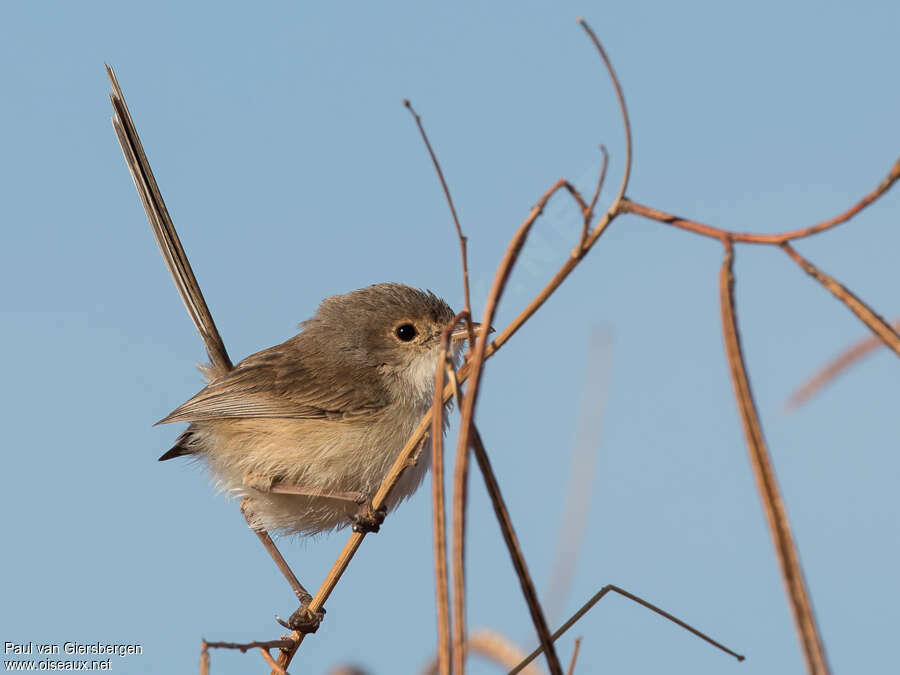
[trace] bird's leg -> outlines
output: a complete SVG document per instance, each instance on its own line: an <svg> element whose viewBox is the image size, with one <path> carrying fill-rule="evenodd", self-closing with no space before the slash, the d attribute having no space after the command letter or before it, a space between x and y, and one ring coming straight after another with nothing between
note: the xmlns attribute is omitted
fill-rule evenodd
<svg viewBox="0 0 900 675"><path fill-rule="evenodd" d="M354 532L365 533L371 533L378 532L386 516L386 508L373 509L368 497L364 493L349 491L343 492L326 490L315 488L309 488L284 482L273 478L254 473L249 473L242 479L245 486L266 493L295 495L313 497L323 497L356 503L360 508L357 513L349 517Z"/></svg>
<svg viewBox="0 0 900 675"><path fill-rule="evenodd" d="M245 486L263 492L278 494L287 494L314 497L323 497L352 502L359 505L365 504L369 498L364 494L359 492L347 491L346 492L326 490L291 484L283 481L251 472L245 475L243 482Z"/></svg>
<svg viewBox="0 0 900 675"><path fill-rule="evenodd" d="M277 620L287 628L303 633L315 633L325 613L324 608L317 612L312 612L307 608L313 597L299 581L278 549L271 537L265 529L253 525L250 500L245 498L241 504L241 511L251 528L258 537L289 584L300 602L300 606L291 616L287 622Z"/></svg>

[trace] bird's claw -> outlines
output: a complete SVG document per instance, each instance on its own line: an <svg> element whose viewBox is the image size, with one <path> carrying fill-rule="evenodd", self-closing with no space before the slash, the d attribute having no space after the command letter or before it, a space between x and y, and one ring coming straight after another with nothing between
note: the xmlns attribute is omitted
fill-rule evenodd
<svg viewBox="0 0 900 675"><path fill-rule="evenodd" d="M367 503L361 507L358 513L350 517L353 532L365 534L372 533L377 533L380 529L380 525L384 522L387 512L384 506L377 509L372 509L371 503Z"/></svg>
<svg viewBox="0 0 900 675"><path fill-rule="evenodd" d="M305 634L316 633L326 612L324 608L316 612L312 612L308 607L311 598L303 601L298 609L285 621L276 615L276 621L285 628Z"/></svg>

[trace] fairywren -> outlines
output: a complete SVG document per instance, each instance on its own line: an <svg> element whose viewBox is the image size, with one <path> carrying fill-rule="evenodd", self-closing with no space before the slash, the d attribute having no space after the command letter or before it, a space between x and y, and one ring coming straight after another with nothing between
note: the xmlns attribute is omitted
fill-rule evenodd
<svg viewBox="0 0 900 675"><path fill-rule="evenodd" d="M302 323L302 332L281 344L249 356L228 372L208 372L209 385L158 423L187 422L192 423L160 461L189 454L203 461L224 489L249 498L249 520L252 527L276 532L309 534L334 529L350 523L363 501L375 493L397 454L432 403L434 378L440 352L440 335L455 315L447 303L433 294L398 283L383 283L324 299L314 317ZM424 448L416 466L407 469L389 496L388 510L415 491L427 470L430 447ZM451 334L452 356L456 359L467 331L461 325ZM309 494L282 494L268 489L274 483L298 487Z"/></svg>

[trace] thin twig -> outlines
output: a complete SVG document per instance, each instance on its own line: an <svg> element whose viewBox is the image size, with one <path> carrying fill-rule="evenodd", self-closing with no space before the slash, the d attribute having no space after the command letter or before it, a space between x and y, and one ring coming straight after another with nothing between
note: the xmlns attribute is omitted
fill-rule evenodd
<svg viewBox="0 0 900 675"><path fill-rule="evenodd" d="M209 675L210 665L210 655L205 641L203 641L202 644L200 661L199 666L199 675Z"/></svg>
<svg viewBox="0 0 900 675"><path fill-rule="evenodd" d="M264 660L271 668L273 673L275 673L278 675L287 675L286 671L273 659L270 653L267 649L260 647L260 651Z"/></svg>
<svg viewBox="0 0 900 675"><path fill-rule="evenodd" d="M601 144L599 147L603 157L601 169L591 200L584 211L583 216L582 228L577 249L579 252L583 251L586 243L590 225L593 219L593 213L598 199L604 183L608 167L609 155L605 145Z"/></svg>
<svg viewBox="0 0 900 675"><path fill-rule="evenodd" d="M620 212L631 213L704 236L719 239L726 238L734 242L754 244L779 245L787 242L817 234L848 221L888 191L900 177L900 158L898 158L885 177L874 189L846 211L832 218L805 228L773 234L759 234L735 232L690 220L626 199L621 200Z"/></svg>
<svg viewBox="0 0 900 675"><path fill-rule="evenodd" d="M277 649L282 650L290 648L293 644L293 641L289 639L278 639L280 640L260 641L253 641L245 643L221 642L213 642L203 641L204 649L209 648L231 649L241 651L243 654L250 650L258 648L265 649Z"/></svg>
<svg viewBox="0 0 900 675"><path fill-rule="evenodd" d="M740 416L744 427L747 445L760 497L770 529L810 675L826 675L829 669L800 562L791 531L786 509L778 487L774 471L764 438L746 371L734 305L733 248L728 240L723 240L725 254L720 273L719 286L723 331L727 357Z"/></svg>
<svg viewBox="0 0 900 675"><path fill-rule="evenodd" d="M610 208L610 212L617 212L619 203L624 199L630 179L633 155L633 144L629 117L622 87L610 60L601 43L592 29L583 18L578 17L577 21L588 35L602 59L615 90L616 95L624 127L625 143L625 165L619 191Z"/></svg>
<svg viewBox="0 0 900 675"><path fill-rule="evenodd" d="M438 600L439 662L443 673L450 659L455 673L462 675L465 669L466 655L464 556L464 543L459 532L464 532L465 490L467 451L456 455L457 469L454 474L453 511L454 534L453 541L453 622L452 631L445 623L448 611L446 592L447 588L443 462L442 441L436 434L442 434L443 425L442 412L437 410L433 416L432 429L436 449L432 457L434 470L432 475L434 511L435 566ZM471 305L467 256L467 239L463 233L447 182L419 115L407 98L402 101L413 117L437 174L453 219L460 247L465 307L444 331L435 384L435 406L442 395L445 363L448 359L450 334L459 319L465 318L470 350L476 341L471 315ZM447 641L452 645L452 658L444 653ZM462 477L459 470L461 462L463 469Z"/></svg>
<svg viewBox="0 0 900 675"><path fill-rule="evenodd" d="M471 439L473 451L481 472L513 564L541 644L544 649L550 671L554 675L562 675L562 669L551 638L544 613L537 595L534 583L529 572L498 483L477 427L473 421ZM471 385L470 393L465 400L471 396Z"/></svg>
<svg viewBox="0 0 900 675"><path fill-rule="evenodd" d="M509 276L534 222L542 212L547 202L554 193L567 185L567 181L559 179L542 197L532 209L528 217L515 234L505 253L494 279L492 287L487 299L481 325L492 326L493 317ZM461 422L456 453L466 452L471 442L476 448L476 456L482 464L476 443L472 443L477 436L474 425L473 417L485 360L488 335L484 330L476 341L470 362L472 372L468 392L460 408ZM557 656L549 639L549 630L542 610L520 554L516 554L513 548L514 538L509 537L504 526L504 534L518 573L541 644L545 646L549 667L553 675L562 675L562 670ZM501 513L495 500L495 508L502 523ZM490 481L485 474L485 481Z"/></svg>
<svg viewBox="0 0 900 675"><path fill-rule="evenodd" d="M457 450L454 464L452 506L452 543L451 547L453 591L452 614L453 618L452 641L452 660L454 672L463 675L465 671L467 656L465 577L465 542L469 448ZM467 318L467 325L471 325L468 311L463 310L443 332L441 342L441 353L437 367L446 373L457 402L457 408L461 410L462 402L454 364L449 354L450 336L453 329L457 324L462 314Z"/></svg>
<svg viewBox="0 0 900 675"><path fill-rule="evenodd" d="M781 247L798 265L848 307L861 321L867 325L882 342L900 356L900 335L879 315L844 286L809 262L787 243L782 243Z"/></svg>
<svg viewBox="0 0 900 675"><path fill-rule="evenodd" d="M597 602L610 592L615 592L647 608L672 622L740 661L745 660L744 656L735 652L671 614L647 601L615 585L606 585L586 602L552 635L552 640L556 641L590 610ZM542 653L543 647L539 646L507 674L514 675L520 672L530 663Z"/></svg>
<svg viewBox="0 0 900 675"><path fill-rule="evenodd" d="M463 309L443 331L435 376L433 403L434 414L432 418L431 434L432 440L432 477L433 533L436 602L438 631L438 657L441 675L449 675L451 666L458 654L450 623L450 604L448 596L448 582L446 528L446 512L444 492L443 419L444 408L442 398L444 388L445 362L450 345L450 335L460 317L469 313ZM457 635L457 641L466 639Z"/></svg>
<svg viewBox="0 0 900 675"><path fill-rule="evenodd" d="M404 99L403 104L410 112L414 119L429 154L445 195L454 223L460 246L464 293L464 311L468 313L466 321L470 348L474 343L475 335L471 320L471 307L469 278L467 258L467 237L464 236L451 195L449 188L444 177L442 169L430 142L420 118L408 99Z"/></svg>
<svg viewBox="0 0 900 675"><path fill-rule="evenodd" d="M832 381L849 368L879 347L884 345L883 341L876 335L868 335L848 347L834 358L792 393L785 404L785 408L792 409L800 407ZM895 331L900 332L900 319L895 319L891 324Z"/></svg>
<svg viewBox="0 0 900 675"><path fill-rule="evenodd" d="M569 666L567 671L567 675L573 675L579 652L582 640L582 637L577 637L575 640L573 652Z"/></svg>

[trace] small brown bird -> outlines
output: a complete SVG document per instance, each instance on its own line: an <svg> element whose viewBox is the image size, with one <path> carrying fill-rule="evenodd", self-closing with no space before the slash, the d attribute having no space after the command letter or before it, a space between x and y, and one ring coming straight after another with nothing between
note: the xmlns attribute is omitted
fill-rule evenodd
<svg viewBox="0 0 900 675"><path fill-rule="evenodd" d="M129 169L168 270L209 355L210 365L203 367L209 385L159 423L191 422L162 460L189 454L206 464L224 490L243 496L242 512L302 603L284 625L297 631L315 632L325 610L310 611L311 594L298 580L271 539L269 532L313 534L351 524L357 532L377 531L385 512L416 490L429 464L430 447L426 444L416 465L407 467L387 498L386 508L372 512L371 500L406 441L432 404L433 384L441 348L441 335L455 316L448 304L433 294L396 283L379 284L324 300L313 318L303 323L301 333L281 344L257 353L233 366L172 223L112 68L106 66L112 90L113 125ZM451 334L450 357L456 360L468 332L459 324Z"/></svg>
<svg viewBox="0 0 900 675"><path fill-rule="evenodd" d="M210 384L159 423L192 422L160 461L191 454L206 464L224 490L249 498L250 524L256 528L285 533L318 533L352 523L363 502L374 495L398 453L432 403L434 378L440 352L440 336L455 315L447 303L433 294L398 283L384 283L325 299L312 319L305 321L299 334L281 344L253 354L225 373L209 368ZM427 468L430 448L425 447L417 465L406 470L388 499L388 510L415 491ZM343 494L343 498L272 493L272 484L293 486L322 495ZM462 325L451 334L454 359L467 333Z"/></svg>

